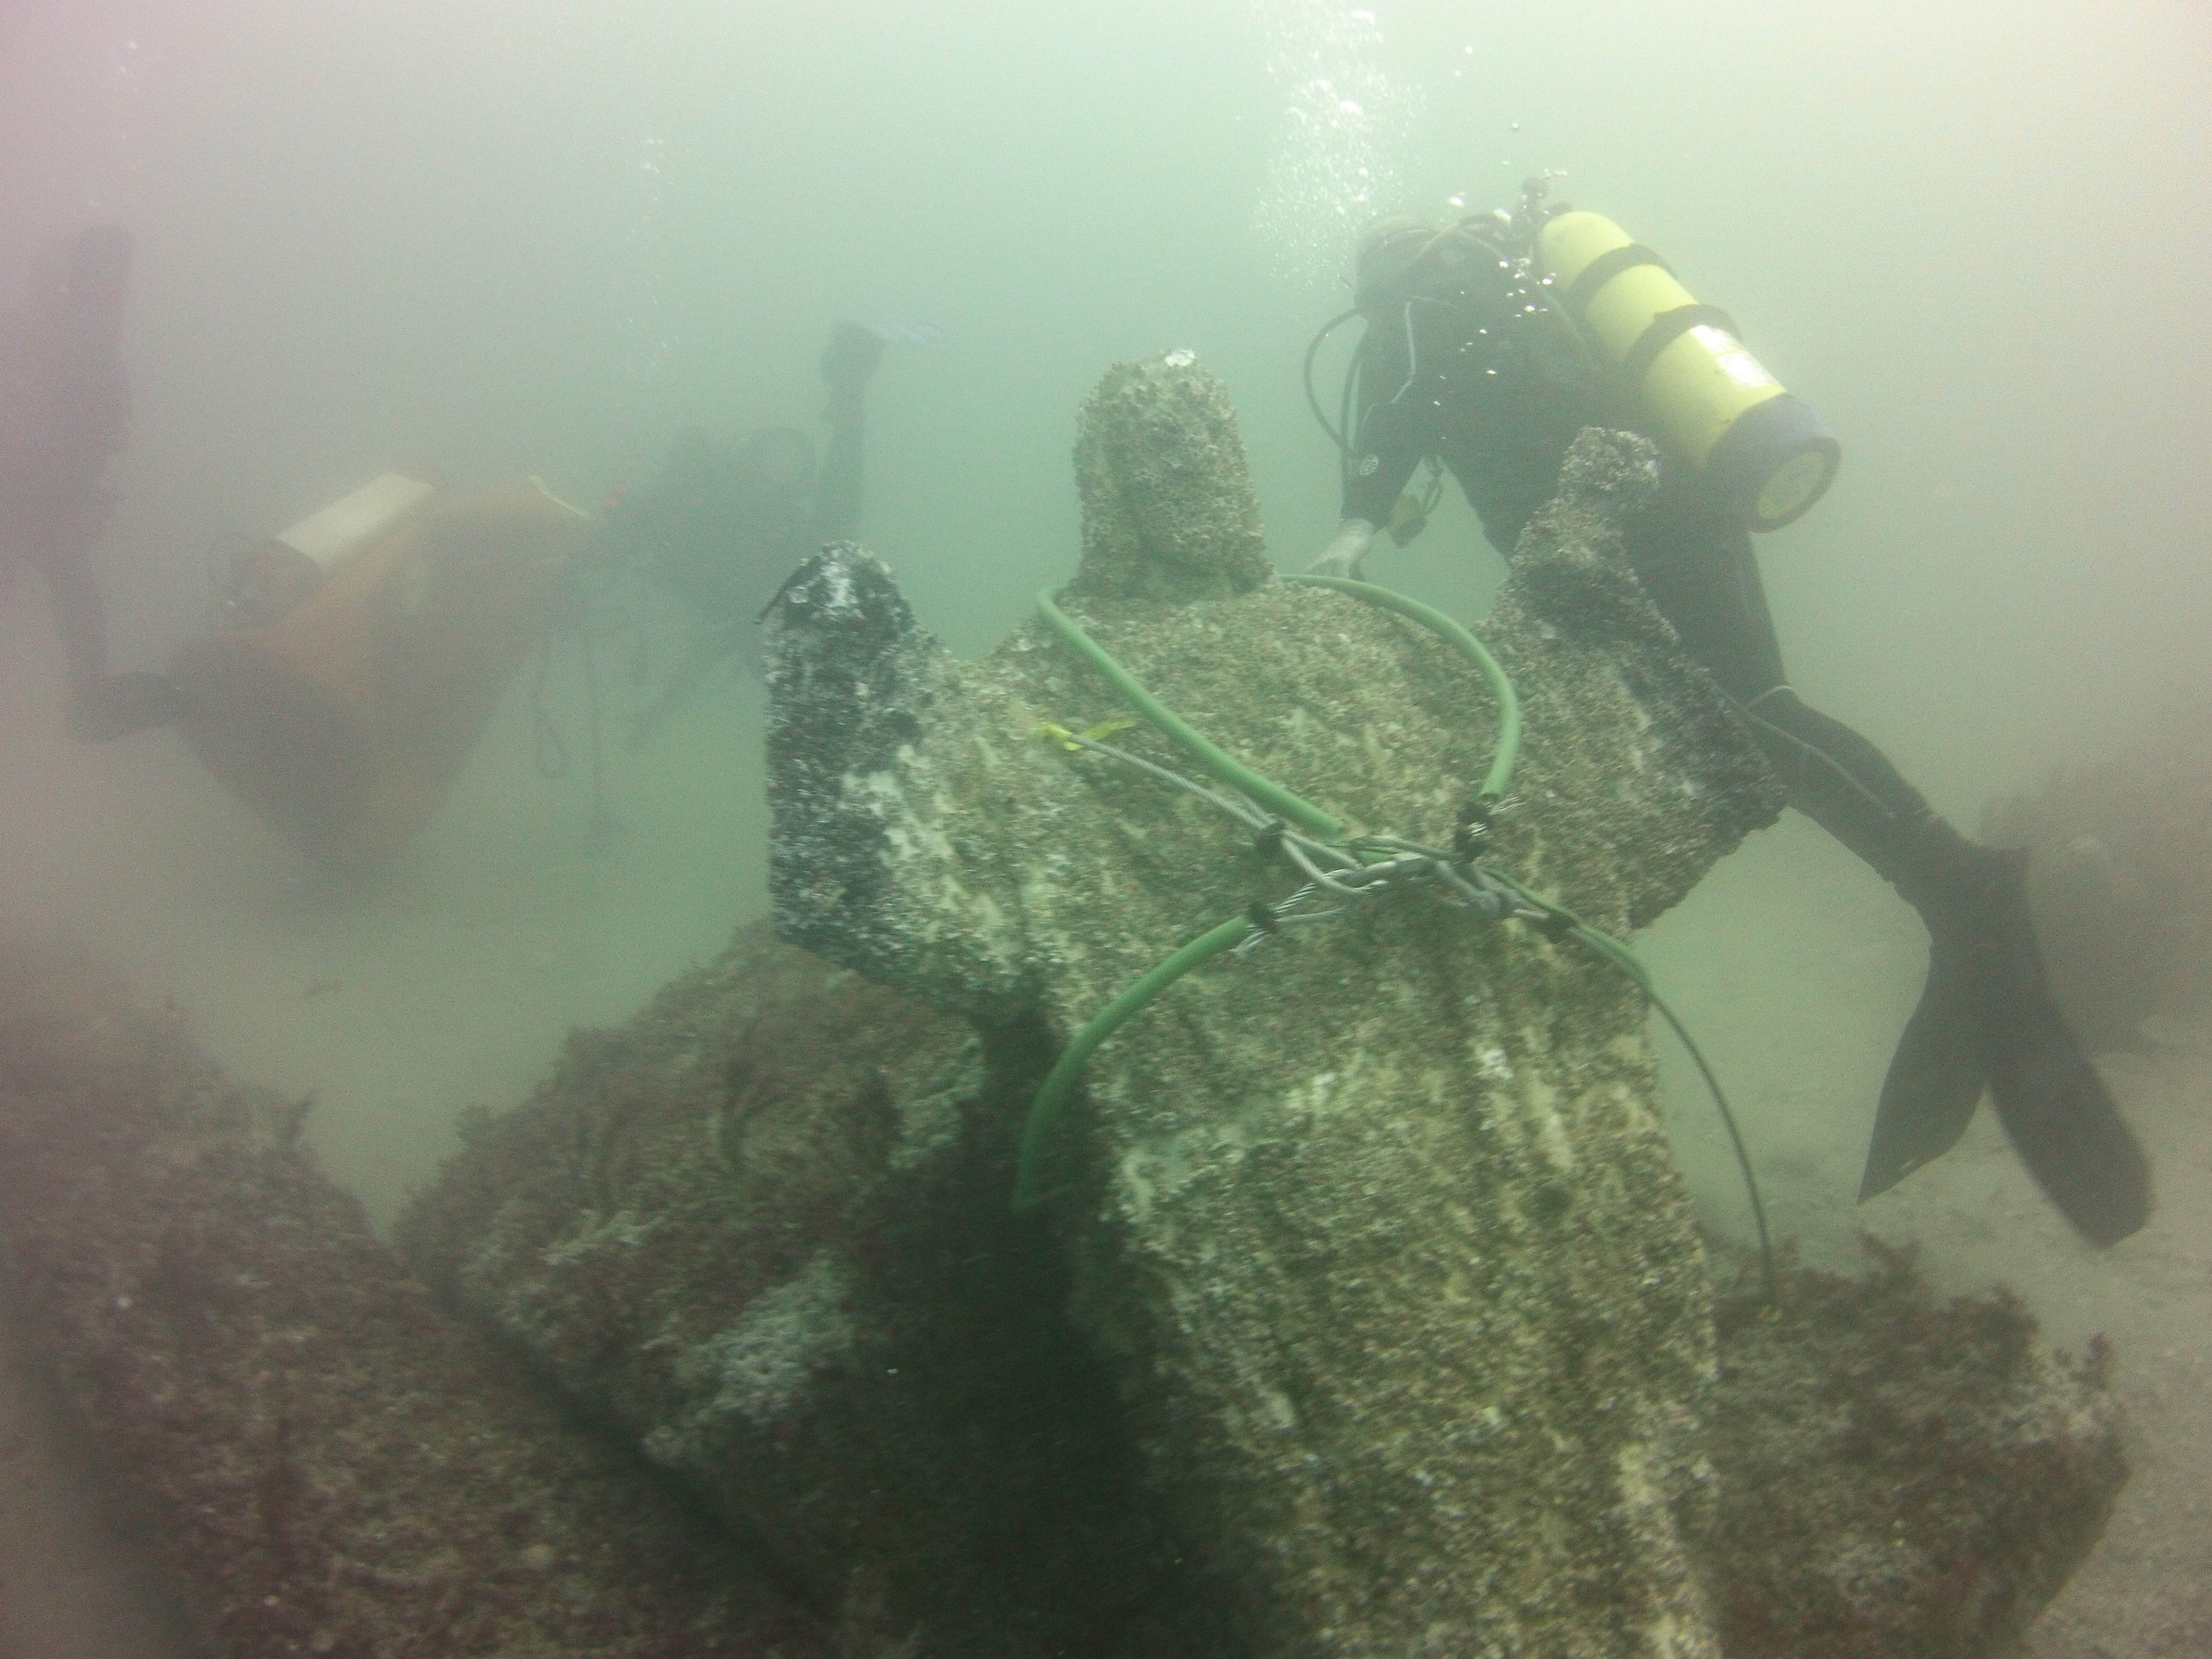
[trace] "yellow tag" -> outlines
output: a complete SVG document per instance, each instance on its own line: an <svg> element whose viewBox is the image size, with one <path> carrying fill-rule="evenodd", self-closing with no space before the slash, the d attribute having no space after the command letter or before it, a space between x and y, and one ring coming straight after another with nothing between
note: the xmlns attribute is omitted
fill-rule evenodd
<svg viewBox="0 0 2212 1659"><path fill-rule="evenodd" d="M1061 725L1048 721L1042 722L1034 729L1034 735L1043 740L1054 743L1070 752L1080 752L1084 741L1098 742L1117 732L1135 727L1141 723L1135 716L1122 716L1100 722L1078 733Z"/></svg>

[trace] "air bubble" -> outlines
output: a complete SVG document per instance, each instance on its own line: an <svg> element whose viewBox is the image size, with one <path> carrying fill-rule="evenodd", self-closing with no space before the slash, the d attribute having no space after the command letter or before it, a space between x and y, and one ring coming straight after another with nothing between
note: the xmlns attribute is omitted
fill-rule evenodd
<svg viewBox="0 0 2212 1659"><path fill-rule="evenodd" d="M1398 198L1403 190L1399 157L1407 149L1421 101L1419 91L1397 82L1376 58L1382 37L1370 4L1353 0L1252 0L1273 40L1267 70L1282 106L1277 138L1254 209L1255 225L1284 272L1317 289L1337 275L1348 234Z"/></svg>

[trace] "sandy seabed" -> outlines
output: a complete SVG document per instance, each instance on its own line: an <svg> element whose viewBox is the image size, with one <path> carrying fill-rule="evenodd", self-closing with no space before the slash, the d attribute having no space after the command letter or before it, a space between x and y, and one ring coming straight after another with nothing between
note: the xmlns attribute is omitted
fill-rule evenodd
<svg viewBox="0 0 2212 1659"><path fill-rule="evenodd" d="M93 751L63 739L42 617L15 606L0 629L0 924L89 952L151 1000L173 999L216 1058L240 1079L314 1100L307 1133L325 1167L385 1221L449 1149L459 1110L519 1102L550 1063L568 1024L622 1020L659 984L719 949L732 926L763 904L757 687L719 680L642 755L610 754L611 839L594 842L574 676L556 676L551 704L576 763L567 779L545 779L532 763L527 699L511 697L447 810L381 882L329 884L223 795L171 736L155 732ZM2039 1316L2051 1345L2077 1352L2099 1331L2115 1344L2135 1470L2102 1546L2029 1635L2027 1659L2163 1659L2212 1653L2212 1012L2148 1021L2141 1048L2103 1057L2104 1073L2153 1158L2159 1209L2142 1234L2102 1255L2082 1247L2033 1189L1986 1112L1952 1155L1868 1207L1851 1203L1881 1068L1917 988L1923 943L1917 922L1881 884L1796 817L1753 839L1644 942L1645 954L1727 1083L1758 1159L1775 1224L1815 1265L1853 1266L1862 1231L1919 1245L1921 1267L1940 1289L2010 1283ZM114 1544L99 1495L55 1449L35 1358L0 1329L0 1659L136 1659L177 1650L155 1599ZM1715 1224L1737 1231L1744 1209L1717 1124L1686 1060L1668 1054L1668 1096L1685 1164Z"/></svg>
<svg viewBox="0 0 2212 1659"><path fill-rule="evenodd" d="M2157 1208L2142 1233L2105 1253L2085 1247L2039 1196L1986 1109L1951 1154L1866 1206L1853 1204L1875 1097L1896 1035L1918 993L1925 935L1884 884L1793 814L1732 858L1644 942L1644 952L1724 1080L1753 1146L1776 1231L1794 1238L1808 1262L1850 1268L1863 1234L1917 1246L1919 1264L1938 1290L1963 1291L2002 1281L2021 1293L2051 1346L2078 1353L2100 1332L2115 1347L2132 1472L2102 1544L2028 1633L2025 1659L2199 1659L2212 1652L2212 1009L2147 1019L2139 1048L2099 1056L2099 1068L2151 1158ZM1733 1166L1689 1063L1675 1053L1666 1062L1670 1120L1707 1213L1723 1227L1747 1226Z"/></svg>

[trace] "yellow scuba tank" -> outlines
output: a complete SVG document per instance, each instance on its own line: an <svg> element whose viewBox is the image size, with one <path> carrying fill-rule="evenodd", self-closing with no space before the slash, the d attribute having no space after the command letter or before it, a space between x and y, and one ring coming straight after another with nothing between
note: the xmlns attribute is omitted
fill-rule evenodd
<svg viewBox="0 0 2212 1659"><path fill-rule="evenodd" d="M1620 369L1660 437L1699 469L1756 532L1779 528L1808 511L1827 489L1840 461L1840 448L1810 407L1790 395L1741 343L1735 324L1723 312L1698 303L1660 258L1597 213L1566 210L1544 221L1534 239L1537 261L1569 315L1609 361Z"/></svg>
<svg viewBox="0 0 2212 1659"><path fill-rule="evenodd" d="M455 500L420 496L396 485L373 486L310 534L295 526L281 544L313 568L313 591L293 595L273 623L228 627L182 643L168 671L188 702L179 732L218 780L319 861L335 867L365 869L386 862L436 811L471 756L480 733L530 651L550 624L568 568L586 538L588 519L530 478Z"/></svg>
<svg viewBox="0 0 2212 1659"><path fill-rule="evenodd" d="M434 470L390 471L269 539L242 547L218 582L226 621L237 627L272 626L325 586L333 568L349 553L382 536L429 505L441 492L442 483Z"/></svg>

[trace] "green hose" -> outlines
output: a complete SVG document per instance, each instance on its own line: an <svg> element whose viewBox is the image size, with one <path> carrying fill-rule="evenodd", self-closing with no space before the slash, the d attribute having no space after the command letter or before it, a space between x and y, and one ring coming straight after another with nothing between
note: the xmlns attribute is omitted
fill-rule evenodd
<svg viewBox="0 0 2212 1659"><path fill-rule="evenodd" d="M1723 1087L1690 1031L1658 992L1646 968L1626 943L1583 921L1562 908L1542 900L1492 870L1490 876L1528 902L1565 921L1569 934L1618 969L1636 985L1647 1004L1657 1012L1681 1043L1709 1091L1737 1163L1758 1240L1766 1302L1771 1308L1780 1307L1778 1273L1764 1203L1748 1150Z"/></svg>
<svg viewBox="0 0 2212 1659"><path fill-rule="evenodd" d="M1499 725L1495 757L1482 786L1482 797L1495 800L1505 793L1516 763L1522 732L1522 716L1517 697L1501 666L1475 636L1449 616L1387 587L1349 579L1315 574L1284 576L1285 582L1328 588L1352 595L1419 623L1447 641L1479 667L1499 706Z"/></svg>
<svg viewBox="0 0 2212 1659"><path fill-rule="evenodd" d="M1164 988L1216 955L1243 942L1254 924L1240 915L1191 941L1123 991L1074 1035L1041 1087L1025 1124L1020 1148L1013 1208L1031 1209L1049 1195L1038 1190L1044 1149L1064 1103L1092 1052ZM1051 592L1037 595L1039 611L1054 631L1104 676L1140 714L1211 775L1312 834L1332 839L1346 828L1336 817L1238 762L1175 714L1057 605ZM1435 631L1475 664L1492 688L1500 707L1498 748L1482 788L1486 799L1504 795L1517 757L1522 722L1517 698L1498 662L1465 628L1442 612L1380 586L1328 576L1291 576L1288 581L1335 589L1404 616Z"/></svg>
<svg viewBox="0 0 2212 1659"><path fill-rule="evenodd" d="M1166 708L1056 605L1048 591L1037 596L1039 610L1053 629L1103 674L1141 714L1218 781L1234 787L1308 831L1327 838L1343 834L1344 825L1330 814L1235 760ZM1284 581L1342 592L1420 623L1452 645L1480 671L1500 708L1496 754L1480 790L1485 799L1499 799L1508 789L1521 743L1522 719L1518 699L1501 666L1482 644L1458 622L1437 610L1379 585L1330 576L1308 574L1283 577Z"/></svg>
<svg viewBox="0 0 2212 1659"><path fill-rule="evenodd" d="M1048 623L1118 689L1133 707L1218 781L1230 785L1309 832L1327 839L1343 835L1345 824L1326 811L1239 763L1172 713L1056 605L1051 592L1039 592L1036 603Z"/></svg>
<svg viewBox="0 0 2212 1659"><path fill-rule="evenodd" d="M1024 1126L1018 1153L1013 1209L1025 1212L1055 1194L1039 1189L1045 1150L1063 1107L1093 1051L1168 985L1250 936L1255 923L1241 914L1193 939L1125 989L1072 1038L1038 1091ZM1056 605L1048 592L1036 600L1048 623L1109 679L1134 708L1213 776L1318 836L1339 836L1345 827L1334 817L1235 760L1172 713ZM1765 1210L1747 1148L1717 1079L1684 1025L1657 993L1647 970L1627 945L1492 872L1489 874L1533 908L1565 921L1568 933L1625 975L1680 1039L1711 1091L1735 1154L1755 1221L1769 1305L1778 1306L1778 1281ZM1500 706L1497 752L1481 789L1485 800L1504 796L1517 760L1522 724L1517 697L1499 664L1467 629L1446 615L1386 587L1343 578L1311 574L1287 576L1285 581L1340 591L1420 623L1451 644L1480 669Z"/></svg>
<svg viewBox="0 0 2212 1659"><path fill-rule="evenodd" d="M1045 1149L1062 1107L1093 1050L1164 988L1211 958L1242 943L1255 927L1249 918L1240 914L1189 942L1125 989L1071 1040L1041 1087L1026 1121L1019 1148L1013 1210L1028 1211L1054 1194L1039 1189Z"/></svg>

